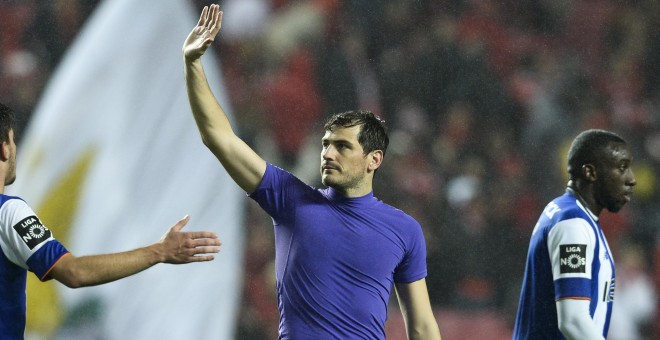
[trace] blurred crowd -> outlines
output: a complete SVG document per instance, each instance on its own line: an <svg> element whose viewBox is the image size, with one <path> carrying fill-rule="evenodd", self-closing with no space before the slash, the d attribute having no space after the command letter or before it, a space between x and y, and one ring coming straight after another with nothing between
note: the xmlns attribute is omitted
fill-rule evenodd
<svg viewBox="0 0 660 340"><path fill-rule="evenodd" d="M660 338L659 298L660 286L660 177L660 2L649 0L540 0L536 1L492 0L223 0L220 6L225 13L221 33L214 46L220 58L238 132L268 161L288 169L307 182L319 186L320 142L322 123L330 114L359 108L374 111L388 122L391 140L384 164L375 179L375 196L415 217L424 229L427 241L430 295L443 331L443 315L478 315L469 313L493 313L505 328L513 327L529 236L546 202L563 193L566 183L565 154L572 138L588 127L616 131L630 143L635 157L633 168L638 179L633 201L618 214L604 212L600 218L617 263L617 288L611 339ZM0 99L20 112L25 125L54 67L98 1L76 0L0 2ZM248 199L244 300L237 330L237 338L276 338L278 318L273 266L274 254L272 225L267 215ZM191 0L199 8L211 1Z"/></svg>

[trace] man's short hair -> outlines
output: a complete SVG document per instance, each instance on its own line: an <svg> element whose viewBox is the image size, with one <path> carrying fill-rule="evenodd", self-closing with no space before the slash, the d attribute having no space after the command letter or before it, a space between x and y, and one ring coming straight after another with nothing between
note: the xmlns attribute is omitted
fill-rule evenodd
<svg viewBox="0 0 660 340"><path fill-rule="evenodd" d="M15 120L14 114L12 110L4 104L0 103L0 142L9 142L9 131L14 128Z"/></svg>
<svg viewBox="0 0 660 340"><path fill-rule="evenodd" d="M578 178L582 176L581 168L586 164L599 164L602 160L605 149L614 144L626 144L625 140L618 135L612 132L600 129L592 129L581 132L573 141L568 152L568 172L571 179Z"/></svg>
<svg viewBox="0 0 660 340"><path fill-rule="evenodd" d="M324 131L332 131L335 127L349 128L355 126L362 126L358 135L358 141L362 147L365 155L376 150L381 150L385 155L389 142L389 138L385 121L369 111L363 110L354 110L341 113L335 114L328 119L324 125Z"/></svg>

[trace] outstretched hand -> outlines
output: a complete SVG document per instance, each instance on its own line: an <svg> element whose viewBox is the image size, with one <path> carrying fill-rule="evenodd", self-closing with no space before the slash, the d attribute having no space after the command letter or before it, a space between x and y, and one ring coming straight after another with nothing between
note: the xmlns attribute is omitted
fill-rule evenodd
<svg viewBox="0 0 660 340"><path fill-rule="evenodd" d="M200 58L205 52L214 40L221 26L223 12L219 10L219 5L215 4L209 7L205 6L203 9L198 22L185 41L183 47L183 52L185 59L191 61Z"/></svg>
<svg viewBox="0 0 660 340"><path fill-rule="evenodd" d="M219 253L221 242L215 233L207 231L183 232L181 230L188 222L190 218L187 214L186 216L169 229L167 233L163 236L158 244L161 251L161 262L167 263L178 264L197 262L210 261L214 259L214 255L207 255L213 253Z"/></svg>

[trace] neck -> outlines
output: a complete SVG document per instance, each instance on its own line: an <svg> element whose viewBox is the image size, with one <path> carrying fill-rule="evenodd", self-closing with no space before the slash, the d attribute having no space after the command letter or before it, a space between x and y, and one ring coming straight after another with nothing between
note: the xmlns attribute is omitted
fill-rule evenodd
<svg viewBox="0 0 660 340"><path fill-rule="evenodd" d="M340 193L344 196L348 198L362 197L368 194L372 191L371 188L345 188L333 187L333 189Z"/></svg>
<svg viewBox="0 0 660 340"><path fill-rule="evenodd" d="M594 198L590 188L579 184L579 182L572 180L570 180L567 185L567 189L566 190L576 196L579 201L595 215L597 216L601 213L602 209L596 202Z"/></svg>

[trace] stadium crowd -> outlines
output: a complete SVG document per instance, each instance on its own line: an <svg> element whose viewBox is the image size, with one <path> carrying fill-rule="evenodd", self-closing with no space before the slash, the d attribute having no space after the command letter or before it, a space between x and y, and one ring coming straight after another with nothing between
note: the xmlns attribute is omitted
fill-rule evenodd
<svg viewBox="0 0 660 340"><path fill-rule="evenodd" d="M660 335L660 298L660 209L660 3L653 0L541 0L537 1L489 0L344 0L225 0L220 4L226 15L216 48L240 134L271 162L283 166L311 184L318 181L321 121L330 114L357 108L372 110L389 122L391 141L384 165L377 175L375 196L413 215L424 228L428 247L429 291L444 337L453 338L445 320L460 320L456 316L492 315L508 332L512 329L530 233L546 202L562 193L558 190L566 180L564 156L570 140L585 128L602 128L617 132L630 142L635 158L633 166L638 182L632 202L619 214L604 213L601 220L617 265L617 293L610 339L642 339ZM0 98L21 115L24 128L49 76L99 0L34 0L0 2ZM276 338L278 317L274 283L272 224L266 214L247 198L247 240L243 304L237 338ZM213 2L193 0L197 8ZM48 17L51 27L36 24Z"/></svg>

